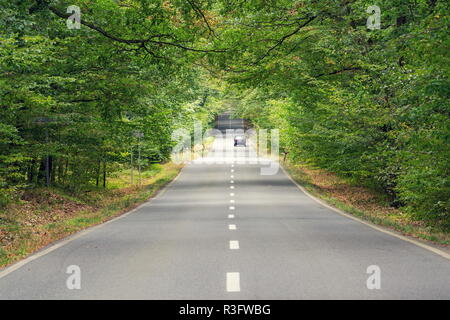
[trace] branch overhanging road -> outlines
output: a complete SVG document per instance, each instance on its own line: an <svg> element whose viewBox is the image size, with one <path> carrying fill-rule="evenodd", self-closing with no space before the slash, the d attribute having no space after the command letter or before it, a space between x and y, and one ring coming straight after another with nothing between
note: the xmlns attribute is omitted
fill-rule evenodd
<svg viewBox="0 0 450 320"><path fill-rule="evenodd" d="M418 246L343 216L321 205L300 191L281 169L274 175L260 175L260 169L268 163L251 164L238 162L246 158L252 147L233 147L232 137L216 139L209 156L187 165L176 180L165 191L130 214L71 238L57 247L49 247L48 253L25 260L26 264L13 266L0 273L0 299L384 299L450 299L450 260ZM79 266L81 271L81 289L68 290L66 282L69 276L66 272L69 265ZM381 289L367 289L367 268L371 265L379 266L381 273ZM242 152L231 157L222 157L222 163L217 163L224 148Z"/></svg>

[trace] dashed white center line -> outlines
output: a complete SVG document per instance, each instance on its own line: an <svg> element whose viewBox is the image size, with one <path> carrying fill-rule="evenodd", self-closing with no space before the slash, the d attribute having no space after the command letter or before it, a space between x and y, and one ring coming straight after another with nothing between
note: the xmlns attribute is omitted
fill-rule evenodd
<svg viewBox="0 0 450 320"><path fill-rule="evenodd" d="M239 249L239 241L235 240L231 240L229 243L229 246L231 250L235 250Z"/></svg>
<svg viewBox="0 0 450 320"><path fill-rule="evenodd" d="M226 288L227 292L240 292L240 272L226 272ZM229 240L229 246L230 250L239 250L239 240ZM237 229L235 224L229 224L228 227L229 230L235 230ZM233 184L234 184L234 175L232 174L230 176L230 184ZM228 219L234 219L236 215L232 214L228 214ZM229 206L229 210L235 210L235 206ZM232 198L229 203L233 204L236 202ZM235 195L234 193L230 193L230 197L234 197ZM230 173L234 173L234 169L230 169ZM231 185L230 190L236 188L232 185ZM230 164L232 168L234 167L234 164Z"/></svg>
<svg viewBox="0 0 450 320"><path fill-rule="evenodd" d="M238 272L227 272L226 275L226 284L227 292L240 292L240 273Z"/></svg>
<svg viewBox="0 0 450 320"><path fill-rule="evenodd" d="M240 292L240 272L226 272L226 288L227 292ZM229 240L229 246L230 250L239 250L239 241L235 240ZM235 230L237 229L235 224L229 224L228 227L229 230ZM232 173L230 176L230 184L233 184L234 184L234 176ZM232 214L228 214L228 219L234 219L236 215ZM229 210L235 210L235 206L229 206ZM234 204L236 200L230 199L230 203ZM230 197L234 197L235 195L234 193L230 193ZM232 185L231 185L230 190L236 188ZM231 167L233 168L235 164L231 164ZM233 173L234 169L231 169L230 172Z"/></svg>

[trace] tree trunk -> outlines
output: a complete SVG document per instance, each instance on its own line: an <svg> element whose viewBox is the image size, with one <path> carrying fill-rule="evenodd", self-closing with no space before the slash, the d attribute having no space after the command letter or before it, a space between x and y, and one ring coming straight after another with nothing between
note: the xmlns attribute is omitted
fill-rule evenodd
<svg viewBox="0 0 450 320"><path fill-rule="evenodd" d="M64 170L64 160L62 159L60 159L58 163L58 183L61 184L62 184L62 180L64 171L63 168Z"/></svg>
<svg viewBox="0 0 450 320"><path fill-rule="evenodd" d="M99 159L98 163L96 177L96 187L100 186L99 185L100 174L101 168L101 162Z"/></svg>
<svg viewBox="0 0 450 320"><path fill-rule="evenodd" d="M29 183L33 183L34 181L35 176L36 160L34 159L32 159L29 167L28 180Z"/></svg>
<svg viewBox="0 0 450 320"><path fill-rule="evenodd" d="M65 166L62 179L63 184L65 184L68 171L69 164L69 160L67 157L65 164Z"/></svg>
<svg viewBox="0 0 450 320"><path fill-rule="evenodd" d="M106 188L106 178L107 174L106 167L106 161L104 161L103 164L103 188Z"/></svg>
<svg viewBox="0 0 450 320"><path fill-rule="evenodd" d="M37 184L40 185L45 185L46 183L46 157L43 157L40 161L39 167L38 169Z"/></svg>
<svg viewBox="0 0 450 320"><path fill-rule="evenodd" d="M49 185L51 185L53 181L53 160L54 160L53 156L49 156L48 159L48 169L49 181Z"/></svg>

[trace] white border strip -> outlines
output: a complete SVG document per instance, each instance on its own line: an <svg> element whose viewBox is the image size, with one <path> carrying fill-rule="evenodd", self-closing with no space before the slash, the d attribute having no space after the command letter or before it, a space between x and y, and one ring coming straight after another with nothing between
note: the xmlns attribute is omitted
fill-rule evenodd
<svg viewBox="0 0 450 320"><path fill-rule="evenodd" d="M240 292L240 273L238 272L227 272L226 275L226 288L227 292Z"/></svg>
<svg viewBox="0 0 450 320"><path fill-rule="evenodd" d="M403 240L430 251L445 258L450 260L450 254L447 253L437 248L428 245L405 236L389 231L371 223L363 220L336 208L329 205L323 201L310 194L306 189L297 183L280 163L280 166L285 174L303 193L323 206L346 217L359 222L372 228L376 230Z"/></svg>
<svg viewBox="0 0 450 320"><path fill-rule="evenodd" d="M166 192L170 187L178 178L185 167L183 167L174 179L164 187L157 192L157 194L130 211L120 215L117 217L94 226L89 227L83 230L81 230L63 240L57 240L57 243L52 245L51 244L46 248L39 251L7 267L0 271L0 279L24 266L30 262L39 258L69 243L110 223L114 222L127 216L135 212L153 200L156 199Z"/></svg>

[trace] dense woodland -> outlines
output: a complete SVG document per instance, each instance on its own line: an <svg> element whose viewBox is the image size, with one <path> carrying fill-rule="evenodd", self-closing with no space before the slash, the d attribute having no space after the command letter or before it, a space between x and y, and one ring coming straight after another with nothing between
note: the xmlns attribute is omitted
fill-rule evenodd
<svg viewBox="0 0 450 320"><path fill-rule="evenodd" d="M304 163L325 169L385 193L393 206L399 207L421 219L450 223L450 191L449 168L450 148L449 16L450 2L443 0L341 0L329 1L307 0L176 0L0 0L0 203L5 204L19 197L22 190L46 184L45 167L48 155L51 186L76 190L88 187L102 187L109 174L126 166L138 142L142 144L144 164L169 160L172 146L171 133L180 126L192 130L194 118L201 120L206 128L220 108L232 106L236 115L247 119L257 128L280 128L281 147L291 161ZM366 23L371 14L366 9L375 3L381 10L381 29L368 29ZM80 29L68 29L69 5L80 6L82 14Z"/></svg>

